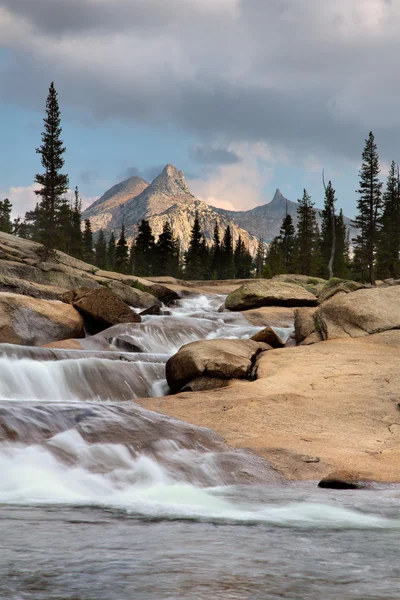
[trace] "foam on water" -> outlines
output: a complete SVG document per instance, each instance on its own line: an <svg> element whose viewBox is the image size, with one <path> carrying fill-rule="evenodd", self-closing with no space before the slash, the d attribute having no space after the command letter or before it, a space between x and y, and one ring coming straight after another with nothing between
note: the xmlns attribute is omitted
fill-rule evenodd
<svg viewBox="0 0 400 600"><path fill-rule="evenodd" d="M93 506L118 509L134 515L156 518L201 520L245 524L265 523L288 527L400 529L400 520L388 519L336 506L308 502L292 503L280 506L259 503L251 505L225 498L218 494L218 488L201 488L189 483L152 457L134 454L130 448L119 444L89 444L75 431L70 430L53 436L45 445L20 446L2 443L0 447L0 467L2 475L0 485L0 502L6 504ZM175 444L164 441L164 451L172 456L183 451ZM186 460L198 459L193 452L186 455ZM213 469L212 459L207 468Z"/></svg>

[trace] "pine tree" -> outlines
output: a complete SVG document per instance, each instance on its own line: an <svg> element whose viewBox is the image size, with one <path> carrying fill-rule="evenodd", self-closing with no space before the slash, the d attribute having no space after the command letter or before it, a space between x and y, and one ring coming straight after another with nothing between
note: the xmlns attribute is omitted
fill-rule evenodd
<svg viewBox="0 0 400 600"><path fill-rule="evenodd" d="M261 273L262 277L267 278L271 278L276 275L285 273L287 270L285 264L285 256L284 247L281 236L276 236L269 245L266 255L265 263Z"/></svg>
<svg viewBox="0 0 400 600"><path fill-rule="evenodd" d="M378 238L382 204L382 194L381 192L382 184L379 180L380 169L378 152L373 133L371 132L366 140L364 150L362 156L362 165L359 173L360 177L360 183L358 191L359 197L357 205L358 213L354 221L354 226L358 228L359 233L354 240L354 264L360 278L365 279L368 277L371 284L375 285L375 257Z"/></svg>
<svg viewBox="0 0 400 600"><path fill-rule="evenodd" d="M71 226L70 247L70 251L71 255L79 259L82 259L83 253L83 242L81 226L81 222L82 204L79 195L79 191L77 186L74 193L75 196L73 208L71 212Z"/></svg>
<svg viewBox="0 0 400 600"><path fill-rule="evenodd" d="M107 269L107 246L104 232L101 228L98 233L97 240L95 246L95 264L101 269Z"/></svg>
<svg viewBox="0 0 400 600"><path fill-rule="evenodd" d="M112 231L110 235L110 236L107 249L107 266L108 270L114 271L115 269L116 251L116 244L114 232Z"/></svg>
<svg viewBox="0 0 400 600"><path fill-rule="evenodd" d="M400 277L400 197L399 170L394 160L391 165L383 198L383 210L381 222L382 227L379 238L377 250L377 271L379 278L383 279L390 278L396 279Z"/></svg>
<svg viewBox="0 0 400 600"><path fill-rule="evenodd" d="M251 277L252 269L252 257L240 235L239 236L237 243L235 247L234 256L235 274L235 278L246 279Z"/></svg>
<svg viewBox="0 0 400 600"><path fill-rule="evenodd" d="M35 219L34 226L35 238L44 246L43 259L47 260L51 249L58 247L60 242L60 226L58 218L63 196L68 191L68 176L60 172L64 164L63 156L65 148L60 137L62 131L57 94L53 83L51 83L46 104L46 115L44 119L44 131L42 135L42 144L36 151L41 157L41 163L44 169L44 173L35 175L35 182L40 185L40 189L35 192L40 198L37 210L33 215Z"/></svg>
<svg viewBox="0 0 400 600"><path fill-rule="evenodd" d="M348 231L344 222L344 218L342 208L336 218L336 244L334 261L333 266L333 270L335 277L345 279L349 277L349 271L348 267L349 263L349 250L347 246Z"/></svg>
<svg viewBox="0 0 400 600"><path fill-rule="evenodd" d="M286 214L285 218L283 220L282 225L280 231L280 238L282 247L283 259L284 272L289 273L293 272L294 268L295 237L295 230L292 218L290 214Z"/></svg>
<svg viewBox="0 0 400 600"><path fill-rule="evenodd" d="M321 243L322 271L323 277L330 278L338 274L334 270L334 266L336 254L336 225L335 204L336 202L335 191L330 180L325 188L325 196L324 207L322 211Z"/></svg>
<svg viewBox="0 0 400 600"><path fill-rule="evenodd" d="M306 190L304 189L302 199L298 200L299 205L297 209L298 219L298 227L296 241L296 269L299 274L312 275L315 268L315 263L314 256L318 248L318 236L315 212L313 208L314 204Z"/></svg>
<svg viewBox="0 0 400 600"><path fill-rule="evenodd" d="M257 249L254 261L255 265L255 277L259 278L262 277L265 259L265 248L263 240L259 237Z"/></svg>
<svg viewBox="0 0 400 600"><path fill-rule="evenodd" d="M219 228L217 221L214 227L213 242L211 250L211 279L221 279L221 246Z"/></svg>
<svg viewBox="0 0 400 600"><path fill-rule="evenodd" d="M203 273L202 255L202 234L199 219L198 212L196 211L194 222L191 232L189 247L186 255L185 268L185 277L188 279L196 280L201 278Z"/></svg>
<svg viewBox="0 0 400 600"><path fill-rule="evenodd" d="M166 221L163 226L163 230L156 244L155 255L154 275L169 275L175 277L179 276L179 252L176 240L175 239L169 221Z"/></svg>
<svg viewBox="0 0 400 600"><path fill-rule="evenodd" d="M235 269L233 247L233 243L230 226L227 225L223 238L221 246L221 279L231 279L235 277Z"/></svg>
<svg viewBox="0 0 400 600"><path fill-rule="evenodd" d="M135 241L134 252L134 274L140 276L149 276L153 274L153 268L155 260L155 242L151 227L147 220L142 220L138 228L138 234Z"/></svg>
<svg viewBox="0 0 400 600"><path fill-rule="evenodd" d="M89 264L93 264L95 258L93 248L93 237L90 220L86 218L84 227L83 238L83 260Z"/></svg>
<svg viewBox="0 0 400 600"><path fill-rule="evenodd" d="M121 234L116 246L115 265L115 271L122 273L127 273L129 264L129 251L128 246L125 235L125 227L122 223Z"/></svg>
<svg viewBox="0 0 400 600"><path fill-rule="evenodd" d="M11 220L12 204L7 197L2 201L0 201L0 231L11 234L13 231L13 225Z"/></svg>

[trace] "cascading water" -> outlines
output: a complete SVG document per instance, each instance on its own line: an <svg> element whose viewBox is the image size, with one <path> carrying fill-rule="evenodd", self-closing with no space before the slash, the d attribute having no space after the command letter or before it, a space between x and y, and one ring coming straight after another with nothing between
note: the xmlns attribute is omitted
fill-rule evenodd
<svg viewBox="0 0 400 600"><path fill-rule="evenodd" d="M0 505L2 550L0 554L0 599L91 600L227 599L237 600L279 598L336 599L399 598L397 556L400 527L397 490L351 492L341 498L308 484L289 485L261 459L249 453L231 450L215 433L147 411L132 402L133 398L164 394L167 390L164 374L166 360L184 344L195 340L218 338L248 338L261 329L250 325L240 313L218 312L223 296L202 296L181 300L168 316L146 316L140 324L118 325L91 338L88 351L61 351L3 346L0 350ZM276 330L285 341L293 329ZM384 546L386 561L384 565L379 557ZM351 560L343 558L351 550Z"/></svg>

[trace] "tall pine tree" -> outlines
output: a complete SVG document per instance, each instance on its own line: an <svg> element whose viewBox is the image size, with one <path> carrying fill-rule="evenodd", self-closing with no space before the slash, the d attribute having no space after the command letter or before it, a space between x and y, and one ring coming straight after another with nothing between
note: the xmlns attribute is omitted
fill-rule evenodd
<svg viewBox="0 0 400 600"><path fill-rule="evenodd" d="M169 275L175 277L179 276L179 251L177 243L173 235L172 229L169 221L166 221L163 226L163 230L156 244L155 251L155 256L154 275Z"/></svg>
<svg viewBox="0 0 400 600"><path fill-rule="evenodd" d="M315 256L318 251L318 235L314 205L306 189L304 189L302 198L298 202L297 215L298 213L298 228L296 242L296 269L299 274L310 275L314 275L315 265Z"/></svg>
<svg viewBox="0 0 400 600"><path fill-rule="evenodd" d="M9 234L13 233L13 225L11 220L12 204L7 197L4 201L0 201L0 231L2 231Z"/></svg>
<svg viewBox="0 0 400 600"><path fill-rule="evenodd" d="M95 246L95 264L101 269L107 269L107 245L104 232L102 229L100 229L97 238Z"/></svg>
<svg viewBox="0 0 400 600"><path fill-rule="evenodd" d="M95 258L93 246L93 237L90 220L86 218L84 227L83 238L83 260L89 264L93 264Z"/></svg>
<svg viewBox="0 0 400 600"><path fill-rule="evenodd" d="M203 250L202 243L202 235L198 213L196 210L194 221L191 232L189 247L186 255L185 268L185 278L194 280L201 279L204 271L204 266L202 263L202 254Z"/></svg>
<svg viewBox="0 0 400 600"><path fill-rule="evenodd" d="M133 257L134 269L135 275L142 276L149 276L153 274L155 255L155 242L153 233L150 225L147 220L142 220L138 228L138 233L135 241Z"/></svg>
<svg viewBox="0 0 400 600"><path fill-rule="evenodd" d="M264 244L263 239L259 238L258 243L257 249L254 261L255 265L255 277L259 278L262 277L264 267L265 257L265 248Z"/></svg>
<svg viewBox="0 0 400 600"><path fill-rule="evenodd" d="M76 185L74 195L74 204L72 209L71 218L71 226L70 247L70 251L71 255L79 259L82 259L83 253L83 242L81 226L81 222L82 204L79 195L79 191Z"/></svg>
<svg viewBox="0 0 400 600"><path fill-rule="evenodd" d="M235 277L235 266L234 261L233 242L232 237L231 230L229 225L227 225L224 234L221 246L221 279L231 279Z"/></svg>
<svg viewBox="0 0 400 600"><path fill-rule="evenodd" d="M280 231L280 237L282 249L283 258L283 262L284 272L289 273L293 272L294 268L295 237L295 230L292 218L290 214L286 214L285 218L283 220L282 225Z"/></svg>
<svg viewBox="0 0 400 600"><path fill-rule="evenodd" d="M337 273L334 273L334 265L336 253L336 225L335 204L336 202L335 191L330 180L327 186L325 186L325 194L324 207L322 211L321 242L322 274L326 278L331 278Z"/></svg>
<svg viewBox="0 0 400 600"><path fill-rule="evenodd" d="M110 236L107 248L107 266L108 270L114 271L115 269L116 251L116 242L114 232L112 231L110 235Z"/></svg>
<svg viewBox="0 0 400 600"><path fill-rule="evenodd" d="M381 224L382 225L377 248L377 272L380 279L392 278L396 279L400 277L400 197L399 170L394 160L391 165L383 198L383 210Z"/></svg>
<svg viewBox="0 0 400 600"><path fill-rule="evenodd" d="M382 192L381 194L382 183L379 179L380 168L378 152L373 133L371 132L366 140L364 150L362 156L362 165L359 173L360 177L360 182L358 191L359 197L357 205L358 212L353 224L360 232L354 240L354 264L355 270L359 278L364 279L368 278L371 284L375 285L375 259L382 205Z"/></svg>
<svg viewBox="0 0 400 600"><path fill-rule="evenodd" d="M42 144L36 151L41 157L41 163L45 172L35 175L35 182L41 187L34 192L40 199L37 209L34 215L34 220L35 238L44 246L43 259L47 260L51 249L59 247L62 232L60 226L59 219L63 196L68 191L68 175L61 173L61 169L64 165L64 158L65 148L60 137L62 131L61 124L61 118L56 90L53 81L50 86L46 104L46 115L44 119L44 131L42 135Z"/></svg>
<svg viewBox="0 0 400 600"><path fill-rule="evenodd" d="M125 233L125 227L122 223L121 234L116 246L115 264L115 268L117 272L124 273L128 273L129 259L129 253L128 244L126 240Z"/></svg>
<svg viewBox="0 0 400 600"><path fill-rule="evenodd" d="M214 228L213 239L213 243L211 249L211 278L216 280L221 279L221 245L219 227L216 221Z"/></svg>

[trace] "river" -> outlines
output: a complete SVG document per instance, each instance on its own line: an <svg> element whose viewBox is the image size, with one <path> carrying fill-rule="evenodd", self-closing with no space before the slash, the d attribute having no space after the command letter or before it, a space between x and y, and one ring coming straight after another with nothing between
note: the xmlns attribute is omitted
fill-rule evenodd
<svg viewBox="0 0 400 600"><path fill-rule="evenodd" d="M166 359L189 341L214 337L247 338L257 331L241 314L218 312L223 296L201 296L183 300L165 316L146 316L141 324L117 326L90 340L94 347L85 351L51 350L0 345L0 598L10 600L265 600L282 598L300 600L400 599L400 568L398 558L400 535L400 489L395 486L377 486L373 489L342 492L317 489L316 482L288 483L255 456L229 449L216 434L145 410L134 403L133 398L164 395L167 391L164 373ZM279 330L280 335L288 337L291 329Z"/></svg>

